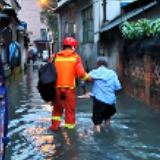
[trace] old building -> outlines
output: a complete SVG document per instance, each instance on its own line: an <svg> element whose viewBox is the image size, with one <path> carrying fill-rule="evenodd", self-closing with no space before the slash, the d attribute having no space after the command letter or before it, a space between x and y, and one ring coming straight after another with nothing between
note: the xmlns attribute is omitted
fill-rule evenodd
<svg viewBox="0 0 160 160"><path fill-rule="evenodd" d="M58 7L56 11L59 16L59 45L62 50L62 40L67 36L71 36L76 38L79 44L78 52L81 56L86 69L86 70L90 70L96 67L96 57L99 55L108 57L109 63L109 68L115 70L118 74L121 81L123 85L124 90L132 96L137 98L149 105L154 107L160 111L160 105L158 97L159 97L160 93L159 61L159 57L160 53L157 53L156 57L152 55L151 50L146 51L150 56L145 55L145 51L143 56L132 56L128 58L123 55L124 48L123 47L124 43L125 43L119 28L119 25L126 20L131 21L137 21L144 18L152 20L155 20L159 18L160 10L159 1L153 0L142 0L122 1L102 0L104 1L88 0L84 1L80 0L59 0ZM132 49L133 51L135 49L133 44Z"/></svg>
<svg viewBox="0 0 160 160"><path fill-rule="evenodd" d="M97 56L97 52L99 37L99 32L98 34L100 23L101 25L103 20L102 13L102 4L101 6L102 1L96 1L94 2L93 0L81 1L75 0L67 1L62 0L58 2L58 6L56 11L59 15L59 48L62 49L62 42L65 37L70 36L75 37L78 42L79 46L78 48L78 52L81 56L86 69L90 70L90 69L95 67L95 61ZM98 10L97 13L93 11Z"/></svg>
<svg viewBox="0 0 160 160"><path fill-rule="evenodd" d="M51 42L50 44L49 31L48 33L49 28L47 24L47 22L45 18L40 14L42 10L42 7L39 1L37 0L18 0L19 3L21 7L20 13L19 11L18 16L19 18L24 20L27 24L27 28L30 39L30 45L33 45L34 41L37 44L38 52L42 54L43 50L48 50L50 53L50 46L52 46Z"/></svg>
<svg viewBox="0 0 160 160"><path fill-rule="evenodd" d="M104 51L103 50L105 46L106 48L106 43L104 47L103 45L103 41L101 41L101 37L100 30L103 26L104 25L110 22L120 15L121 13L121 1L116 1L112 0L106 1L88 0L84 1L80 0L59 0L58 2L58 6L56 11L59 15L59 46L62 50L62 43L63 39L67 36L71 36L76 38L79 44L78 51L78 52L81 56L86 69L90 70L96 67L96 57L99 55L104 55ZM109 57L110 62L109 67L115 70L116 70L115 66L116 66L115 58L113 57L116 55L112 55L114 56ZM124 6L127 3L123 3Z"/></svg>
<svg viewBox="0 0 160 160"><path fill-rule="evenodd" d="M160 6L158 1L152 0L139 0L128 4L122 7L122 11L120 15L115 19L109 23L103 25L103 26L100 30L101 36L101 40L103 43L103 55L110 57L113 55L115 56L114 61L115 70L118 72L120 78L123 85L124 90L129 94L134 97L159 110L160 110L160 104L159 99L160 91L159 64L159 58L160 52L156 49L158 44L155 44L155 48L153 40L158 37L144 37L144 39L134 39L128 43L123 39L122 34L119 29L119 25L125 20L136 22L141 19L147 19L153 21L159 19L160 10ZM138 47L141 45L144 49L140 51ZM147 43L145 42L147 38Z"/></svg>
<svg viewBox="0 0 160 160"><path fill-rule="evenodd" d="M0 36L0 50L2 57L3 62L4 64L8 64L9 60L9 45L12 43L10 42L15 42L19 43L21 52L21 68L24 69L24 67L26 59L25 49L27 38L28 35L24 32L26 32L26 23L20 21L17 15L18 12L21 8L17 0L3 0L2 6L1 4L2 10L0 16L1 17L0 26L1 33Z"/></svg>
<svg viewBox="0 0 160 160"><path fill-rule="evenodd" d="M18 14L18 17L27 23L27 28L30 38L31 43L33 43L34 40L39 39L47 39L47 25L45 20L40 14L40 13L42 10L41 4L36 0L18 0L19 3L21 7L21 9Z"/></svg>

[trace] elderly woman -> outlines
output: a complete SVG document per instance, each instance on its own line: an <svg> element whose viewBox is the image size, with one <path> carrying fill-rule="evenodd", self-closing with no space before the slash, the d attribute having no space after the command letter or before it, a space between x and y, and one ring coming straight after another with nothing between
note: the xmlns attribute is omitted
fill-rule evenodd
<svg viewBox="0 0 160 160"><path fill-rule="evenodd" d="M86 97L91 96L93 99L93 115L92 119L95 126L95 130L99 132L101 131L101 124L103 121L104 120L105 121L105 125L108 126L110 125L110 117L114 115L116 112L115 104L116 102L116 96L115 92L122 88L121 87L121 86L116 73L114 71L107 68L108 64L107 58L103 57L98 57L97 60L97 69L93 70L89 73L89 75L92 79L93 85L91 94L89 93L88 95L88 93L83 97ZM85 82L82 82L81 85L84 91L86 91L85 86Z"/></svg>

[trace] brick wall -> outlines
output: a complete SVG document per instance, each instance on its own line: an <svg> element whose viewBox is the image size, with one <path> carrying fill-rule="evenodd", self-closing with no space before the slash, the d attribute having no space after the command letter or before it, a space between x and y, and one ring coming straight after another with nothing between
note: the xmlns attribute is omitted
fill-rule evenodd
<svg viewBox="0 0 160 160"><path fill-rule="evenodd" d="M128 58L124 57L123 58L120 65L122 73L121 80L124 90L130 95L142 101L160 111L160 64L160 58L156 57L157 58L152 58L152 57L148 55L144 55L142 56L136 56Z"/></svg>
<svg viewBox="0 0 160 160"><path fill-rule="evenodd" d="M41 37L40 33L40 29L47 29L47 25L46 24L41 22L40 19L40 13L42 9L39 2L36 0L18 0L19 3L21 7L21 9L18 13L19 19L21 19L21 20L26 22L27 24L27 30L33 34L29 35L31 40L31 42L36 39L40 39Z"/></svg>

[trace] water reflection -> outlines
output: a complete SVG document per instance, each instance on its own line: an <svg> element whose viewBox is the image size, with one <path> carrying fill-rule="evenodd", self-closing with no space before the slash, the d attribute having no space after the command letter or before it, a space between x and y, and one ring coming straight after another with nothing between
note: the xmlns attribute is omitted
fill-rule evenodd
<svg viewBox="0 0 160 160"><path fill-rule="evenodd" d="M9 93L10 103L9 101L10 111L9 136L12 139L8 146L7 151L6 160L56 160L54 159L63 160L147 160L156 160L160 159L160 136L159 124L160 118L160 114L148 108L139 102L124 96L118 98L121 100L118 103L118 111L111 121L111 127L107 128L103 125L101 133L95 133L93 124L91 120L92 102L84 100L77 100L76 119L76 128L73 130L67 130L64 126L64 116L62 121L60 130L55 132L49 130L51 118L51 112L53 108L50 103L45 103L37 92L36 86L37 84L37 70L30 68L27 74L23 75L15 81L9 81L10 89ZM132 104L131 109L127 107Z"/></svg>

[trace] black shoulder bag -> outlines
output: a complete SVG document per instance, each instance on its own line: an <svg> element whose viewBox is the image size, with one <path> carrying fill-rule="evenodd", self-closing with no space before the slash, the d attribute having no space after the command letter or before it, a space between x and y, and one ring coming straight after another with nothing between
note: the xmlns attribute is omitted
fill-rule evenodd
<svg viewBox="0 0 160 160"><path fill-rule="evenodd" d="M39 78L37 88L41 96L44 101L49 102L54 100L56 95L55 92L55 86L57 78L57 74L56 69L54 63L55 63L56 55L55 53L55 56L52 62L49 62L43 66L39 69Z"/></svg>

